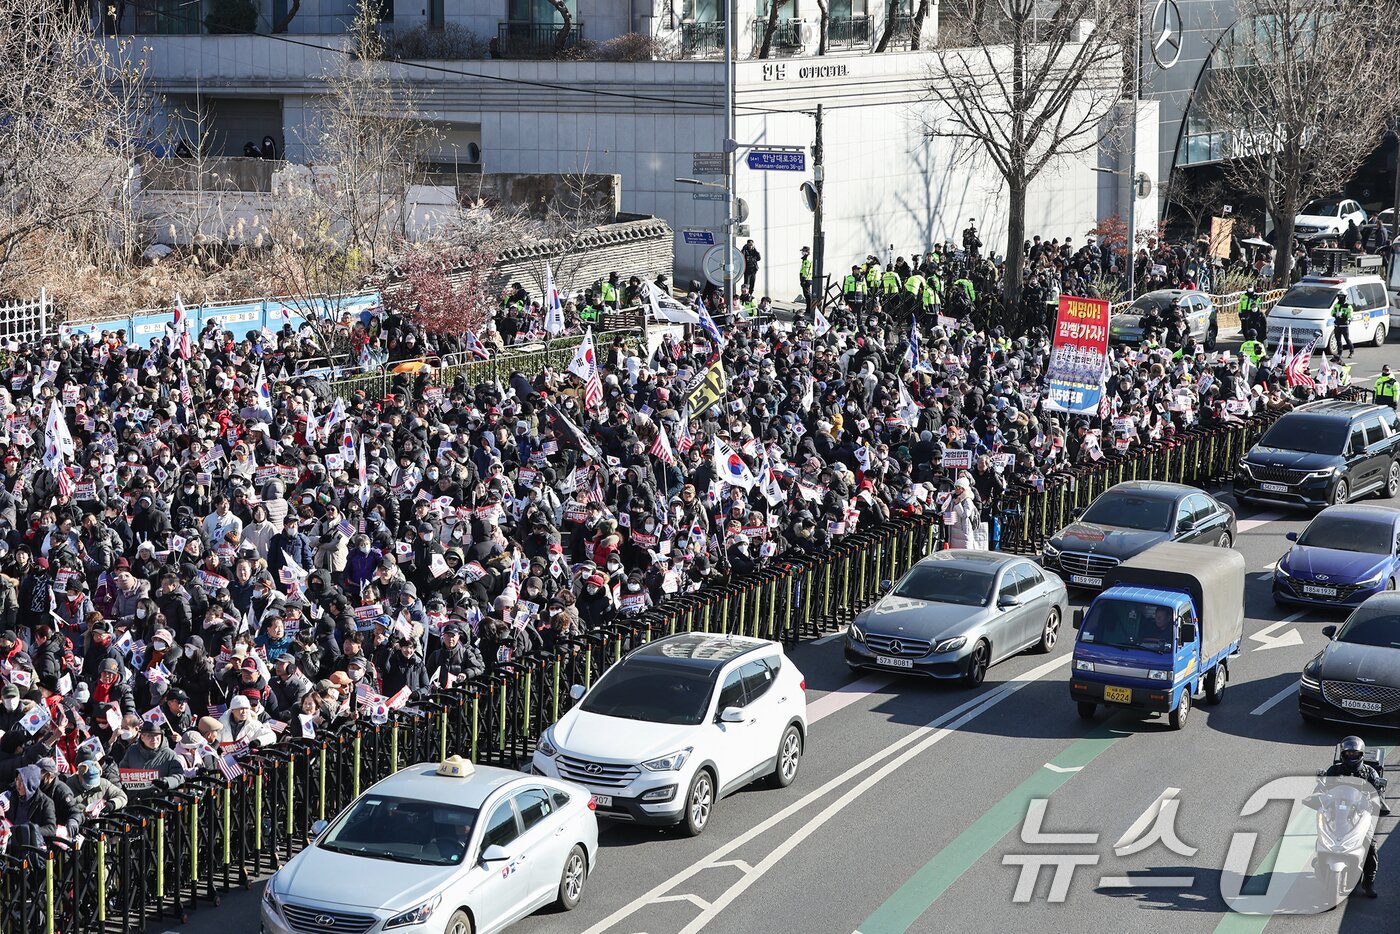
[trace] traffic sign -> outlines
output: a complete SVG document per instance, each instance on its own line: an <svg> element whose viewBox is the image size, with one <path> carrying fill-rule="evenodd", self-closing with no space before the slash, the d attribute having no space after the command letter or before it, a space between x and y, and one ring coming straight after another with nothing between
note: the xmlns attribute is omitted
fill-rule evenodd
<svg viewBox="0 0 1400 934"><path fill-rule="evenodd" d="M726 175L726 154L722 152L694 152L693 157L693 163L692 174L697 175Z"/></svg>
<svg viewBox="0 0 1400 934"><path fill-rule="evenodd" d="M806 171L806 157L804 153L798 152L785 152L762 150L753 150L746 156L746 164L750 169L775 171Z"/></svg>
<svg viewBox="0 0 1400 934"><path fill-rule="evenodd" d="M727 194L722 191L704 191L691 193L693 201L701 201L722 202L727 200Z"/></svg>
<svg viewBox="0 0 1400 934"><path fill-rule="evenodd" d="M714 233L708 230L687 229L683 231L683 242L688 245L704 245L711 246L715 245Z"/></svg>

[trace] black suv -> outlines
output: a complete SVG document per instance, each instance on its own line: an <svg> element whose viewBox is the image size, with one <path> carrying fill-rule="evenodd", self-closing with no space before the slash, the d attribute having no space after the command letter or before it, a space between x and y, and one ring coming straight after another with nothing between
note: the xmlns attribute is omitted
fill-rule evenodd
<svg viewBox="0 0 1400 934"><path fill-rule="evenodd" d="M1343 503L1373 493L1393 497L1400 493L1400 418L1388 407L1336 400L1324 400L1301 406L1277 420L1238 464L1234 480L1236 500L1318 507Z"/></svg>

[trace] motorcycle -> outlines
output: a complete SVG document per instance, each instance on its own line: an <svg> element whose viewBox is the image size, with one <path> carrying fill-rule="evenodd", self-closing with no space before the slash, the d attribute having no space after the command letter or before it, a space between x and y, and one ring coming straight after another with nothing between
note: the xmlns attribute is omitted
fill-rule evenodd
<svg viewBox="0 0 1400 934"><path fill-rule="evenodd" d="M1327 776L1325 771L1318 771L1319 789L1304 799L1304 804L1317 811L1316 851L1314 861L1314 876L1321 892L1331 906L1335 907L1345 901L1362 879L1363 867L1380 816L1390 813L1381 794L1367 782L1355 778ZM1385 767L1383 755L1368 751L1367 763L1383 775ZM1387 783L1383 777L1381 783L1383 789Z"/></svg>

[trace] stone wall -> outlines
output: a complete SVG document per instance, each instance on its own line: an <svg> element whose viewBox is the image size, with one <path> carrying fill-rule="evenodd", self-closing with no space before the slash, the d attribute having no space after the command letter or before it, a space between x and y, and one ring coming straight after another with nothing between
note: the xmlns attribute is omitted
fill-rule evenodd
<svg viewBox="0 0 1400 934"><path fill-rule="evenodd" d="M562 255L558 244L534 245L508 250L497 264L497 272L503 285L519 280L532 294L542 294L545 262L552 263L556 272L556 284L561 291L572 292L581 291L616 270L624 282L633 274L653 281L658 275L673 276L674 236L671 226L659 218L641 218L608 225L582 235L573 253Z"/></svg>

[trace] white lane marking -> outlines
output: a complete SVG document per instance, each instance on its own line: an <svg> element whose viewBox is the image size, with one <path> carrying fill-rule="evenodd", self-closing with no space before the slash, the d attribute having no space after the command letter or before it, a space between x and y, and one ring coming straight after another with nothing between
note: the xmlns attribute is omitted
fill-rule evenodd
<svg viewBox="0 0 1400 934"><path fill-rule="evenodd" d="M1262 716L1281 702L1298 691L1299 685L1295 682L1277 693L1250 712L1252 716Z"/></svg>
<svg viewBox="0 0 1400 934"><path fill-rule="evenodd" d="M684 893L660 898L656 899L656 903L665 903L685 901L695 905L703 910L710 907L710 903L704 899L694 894Z"/></svg>
<svg viewBox="0 0 1400 934"><path fill-rule="evenodd" d="M1025 687L1043 678L1069 662L1071 657L1067 655L1038 666L1013 681L1004 682L982 697L974 698L943 714L843 772L712 852L709 856L695 862L585 930L582 934L602 934L704 870L712 868L734 852L794 815L805 811L836 789L894 756L899 756L837 802L840 809L858 798L865 789L965 724ZM771 854L716 901L713 908L695 921L702 927L744 890L769 870L776 862ZM811 832L835 815L835 811L829 808L781 845L779 859L787 854ZM692 925L684 931L699 930Z"/></svg>
<svg viewBox="0 0 1400 934"><path fill-rule="evenodd" d="M1263 572L1270 572L1274 571L1277 567L1280 559L1276 559L1263 567Z"/></svg>
<svg viewBox="0 0 1400 934"><path fill-rule="evenodd" d="M1054 772L1065 774L1070 774L1080 772L1083 766L1067 767L1062 767L1049 763L1045 763L1043 767Z"/></svg>
<svg viewBox="0 0 1400 934"><path fill-rule="evenodd" d="M1129 848L1141 842L1144 834L1157 819L1166 803L1175 800L1180 793L1180 788L1168 787L1161 793L1129 827L1114 845L1115 855L1120 857L1131 855L1139 850L1130 850ZM1139 849L1144 849L1154 841L1149 838Z"/></svg>
<svg viewBox="0 0 1400 934"><path fill-rule="evenodd" d="M1099 880L1097 888L1102 889L1115 888L1189 888L1195 884L1195 876L1164 877L1106 876Z"/></svg>
<svg viewBox="0 0 1400 934"><path fill-rule="evenodd" d="M1246 519L1237 520L1237 532L1246 533L1272 522L1285 518L1284 514L1275 512L1267 512L1254 515Z"/></svg>
<svg viewBox="0 0 1400 934"><path fill-rule="evenodd" d="M737 868L744 873L752 872L753 867L744 860L738 859L713 863L711 867L716 868L730 866Z"/></svg>
<svg viewBox="0 0 1400 934"><path fill-rule="evenodd" d="M871 675L847 684L818 698L807 705L807 715L809 724L815 723L867 697L889 685L893 679L887 676Z"/></svg>
<svg viewBox="0 0 1400 934"><path fill-rule="evenodd" d="M1253 651L1261 651L1285 647L1289 647L1303 644L1303 639L1297 628L1290 628L1285 632L1275 635L1275 631L1285 627L1291 627L1292 623L1304 614L1296 613L1291 616L1263 628L1251 634L1249 638L1261 643L1253 647Z"/></svg>
<svg viewBox="0 0 1400 934"><path fill-rule="evenodd" d="M847 626L842 626L839 630L829 635L825 636L813 641L811 645L823 645L843 637L847 630Z"/></svg>

